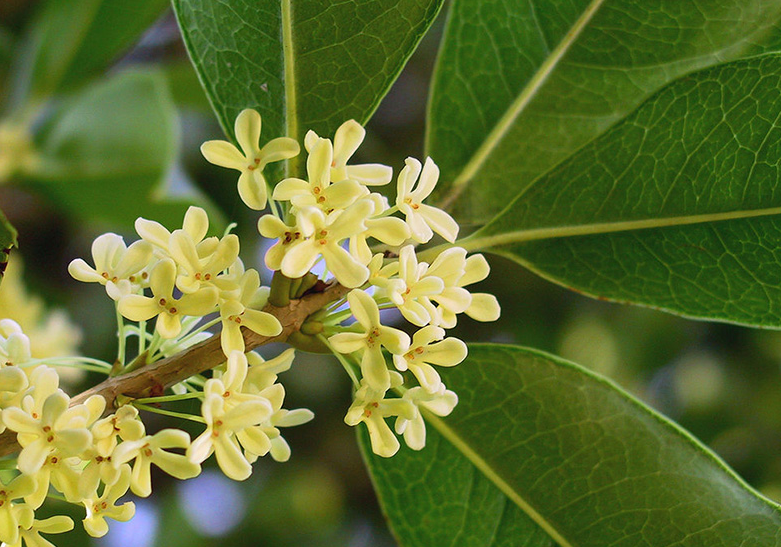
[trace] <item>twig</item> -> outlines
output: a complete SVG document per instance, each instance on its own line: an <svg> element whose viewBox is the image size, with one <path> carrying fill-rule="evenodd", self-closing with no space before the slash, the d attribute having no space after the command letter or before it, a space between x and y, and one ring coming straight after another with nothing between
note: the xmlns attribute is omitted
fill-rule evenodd
<svg viewBox="0 0 781 547"><path fill-rule="evenodd" d="M111 377L71 399L71 405L82 403L91 395L102 395L106 400L106 408L110 413L115 408L117 396L140 398L161 395L167 387L178 383L192 376L213 368L226 361L220 345L220 337L219 333L175 355L142 367L122 376ZM311 292L302 298L291 300L286 307L277 307L269 304L262 310L275 316L284 328L279 335L273 337L261 336L243 327L242 332L247 351L272 342L283 342L293 333L298 331L308 316L324 307L324 306L345 296L351 290L338 284L334 283L317 292ZM0 437L0 456L11 454L21 449L16 440L16 432L6 431Z"/></svg>

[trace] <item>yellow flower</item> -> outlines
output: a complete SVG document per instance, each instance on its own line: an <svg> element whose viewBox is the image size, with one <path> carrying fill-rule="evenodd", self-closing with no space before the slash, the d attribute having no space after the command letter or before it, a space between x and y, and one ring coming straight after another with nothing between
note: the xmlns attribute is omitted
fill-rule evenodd
<svg viewBox="0 0 781 547"><path fill-rule="evenodd" d="M300 148L295 140L287 137L275 138L260 148L259 143L261 128L261 117L255 110L245 109L238 116L235 122L235 135L242 151L227 141L214 140L205 142L201 147L201 152L210 163L224 167L235 169L241 172L238 184L239 196L250 209L261 210L267 205L267 184L262 172L265 166L269 163L291 158L299 154Z"/></svg>

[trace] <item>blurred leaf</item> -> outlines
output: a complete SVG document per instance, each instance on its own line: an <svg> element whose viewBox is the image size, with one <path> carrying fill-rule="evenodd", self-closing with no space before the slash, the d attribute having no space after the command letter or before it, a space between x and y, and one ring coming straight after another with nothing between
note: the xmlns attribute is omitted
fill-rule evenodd
<svg viewBox="0 0 781 547"><path fill-rule="evenodd" d="M126 72L93 86L61 106L40 138L39 148L41 156L32 175L35 181L43 184L47 195L80 217L123 223L130 227L138 215L174 224L179 222L188 204L165 200L165 189L159 185L167 179L177 149L178 133L176 114L161 73Z"/></svg>
<svg viewBox="0 0 781 547"><path fill-rule="evenodd" d="M218 2L206 0L174 0L174 6L185 43L203 84L226 134L232 136L235 117L243 108L256 108L263 117L263 140L286 135L302 142L305 131L312 129L322 135L330 136L341 123L352 118L366 123L439 11L443 0L371 0L335 3L312 0L260 0L229 0Z"/></svg>
<svg viewBox="0 0 781 547"><path fill-rule="evenodd" d="M84 0L47 0L29 30L21 53L18 57L15 72L14 106L20 106L28 97L43 99L61 89L71 88L80 85L102 70L135 41L162 13L168 5L167 0Z"/></svg>
<svg viewBox="0 0 781 547"><path fill-rule="evenodd" d="M781 327L781 219L781 192L777 183L781 178L781 131L777 125L781 115L781 56L767 55L707 69L679 80L648 100L639 110L527 188L502 214L463 243L469 249L487 249L512 259L551 280L594 296L650 306L689 316L764 326Z"/></svg>
<svg viewBox="0 0 781 547"><path fill-rule="evenodd" d="M17 232L7 219L1 209L0 212L0 278L1 280L7 266L11 249L18 246L17 239Z"/></svg>
<svg viewBox="0 0 781 547"><path fill-rule="evenodd" d="M187 62L180 62L178 63L166 65L161 68L166 77L173 100L178 107L182 107L209 114L211 114L211 106L208 99L205 94L197 75L191 63Z"/></svg>
<svg viewBox="0 0 781 547"><path fill-rule="evenodd" d="M427 150L443 170L438 196L455 211L459 220L482 224L505 207L508 201L537 178L626 115L657 89L686 73L737 58L778 49L781 42L781 3L771 0L658 0L654 2L588 0L519 2L515 0L453 0L431 92Z"/></svg>
<svg viewBox="0 0 781 547"><path fill-rule="evenodd" d="M777 546L781 519L778 506L755 493L713 454L683 430L604 379L576 365L536 351L513 346L475 344L465 364L441 371L444 380L461 398L451 417L429 419L427 446L421 453L404 448L392 458L384 459L370 453L363 433L363 451L385 512L400 543L404 547L553 545L587 547L690 547Z"/></svg>

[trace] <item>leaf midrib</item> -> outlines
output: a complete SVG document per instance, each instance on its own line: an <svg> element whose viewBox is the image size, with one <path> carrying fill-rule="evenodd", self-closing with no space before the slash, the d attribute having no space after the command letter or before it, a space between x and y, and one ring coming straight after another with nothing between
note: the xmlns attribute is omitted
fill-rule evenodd
<svg viewBox="0 0 781 547"><path fill-rule="evenodd" d="M485 139L454 179L449 193L440 203L441 208L446 209L459 197L468 183L490 155L493 150L504 137L512 125L525 109L574 43L603 4L605 0L592 0L588 7L584 11L557 46L540 66Z"/></svg>
<svg viewBox="0 0 781 547"><path fill-rule="evenodd" d="M291 6L291 0L282 0L281 9L281 15L283 50L284 85L285 97L285 120L287 136L298 140L298 125L295 68ZM286 160L285 165L285 176L289 177L297 172L297 157Z"/></svg>
<svg viewBox="0 0 781 547"><path fill-rule="evenodd" d="M538 511L494 471L490 464L476 452L452 429L440 418L424 409L421 409L424 414L427 423L431 425L462 454L490 481L505 495L525 513L561 547L575 547L573 543L564 538Z"/></svg>
<svg viewBox="0 0 781 547"><path fill-rule="evenodd" d="M457 243L468 251L492 248L514 243L541 240L614 233L638 230L700 224L723 221L744 219L776 215L781 214L781 206L761 209L732 211L706 214L631 220L614 222L535 228L514 231L497 234L481 235L483 231L491 228L490 224L485 228Z"/></svg>

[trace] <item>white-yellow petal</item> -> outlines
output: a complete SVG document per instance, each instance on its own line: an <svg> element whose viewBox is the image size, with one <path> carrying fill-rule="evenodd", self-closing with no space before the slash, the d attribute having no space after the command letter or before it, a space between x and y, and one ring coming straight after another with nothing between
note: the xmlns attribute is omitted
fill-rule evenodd
<svg viewBox="0 0 781 547"><path fill-rule="evenodd" d="M223 167L235 169L242 171L247 167L247 159L235 146L228 142L219 140L206 141L201 146L201 152L205 159L211 163Z"/></svg>
<svg viewBox="0 0 781 547"><path fill-rule="evenodd" d="M267 199L267 191L266 182L260 170L256 169L251 171L243 171L239 178L237 186L239 195L242 200L250 209L257 210L261 210L266 207Z"/></svg>
<svg viewBox="0 0 781 547"><path fill-rule="evenodd" d="M260 114L256 111L252 109L245 109L240 112L235 121L234 128L236 139L247 158L257 154L258 149L262 123Z"/></svg>
<svg viewBox="0 0 781 547"><path fill-rule="evenodd" d="M474 293L472 296L472 301L470 306L464 312L473 319L483 322L489 322L497 320L501 313L501 308L495 296L487 293Z"/></svg>

